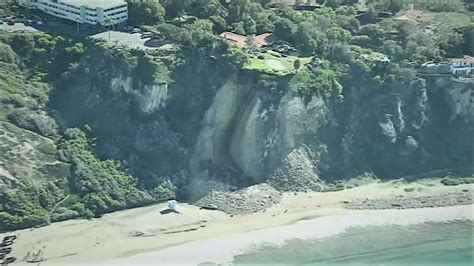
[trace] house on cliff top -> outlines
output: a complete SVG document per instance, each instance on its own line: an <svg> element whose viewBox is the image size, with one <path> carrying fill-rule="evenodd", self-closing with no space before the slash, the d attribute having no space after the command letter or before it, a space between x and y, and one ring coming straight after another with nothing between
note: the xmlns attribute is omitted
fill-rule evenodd
<svg viewBox="0 0 474 266"><path fill-rule="evenodd" d="M232 43L241 48L244 48L248 43L248 37L243 35L238 34L231 32L223 32L218 36ZM254 40L257 47L260 47L267 46L273 42L274 41L274 37L272 33L265 33L255 36Z"/></svg>
<svg viewBox="0 0 474 266"><path fill-rule="evenodd" d="M451 73L456 76L467 76L474 75L474 57L470 56L465 56L462 58L450 58L448 61L448 65L449 63Z"/></svg>
<svg viewBox="0 0 474 266"><path fill-rule="evenodd" d="M396 14L395 13L394 20L401 21L410 21L416 23L423 19L423 11L413 9L409 9L409 10L402 11Z"/></svg>

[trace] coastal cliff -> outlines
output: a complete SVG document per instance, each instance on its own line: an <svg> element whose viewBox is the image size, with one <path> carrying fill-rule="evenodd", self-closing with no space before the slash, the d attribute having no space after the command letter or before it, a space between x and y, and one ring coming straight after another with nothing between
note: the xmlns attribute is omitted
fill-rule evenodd
<svg viewBox="0 0 474 266"><path fill-rule="evenodd" d="M26 60L34 62L35 58L22 59L11 47L6 50L16 60L2 64L2 71L18 68L16 75L25 89L2 94L2 143L5 154L1 156L0 174L5 205L0 212L0 230L29 227L39 224L79 217L99 216L104 213L174 198L195 201L213 191L233 191L247 186L267 182L280 191L322 191L335 181L369 173L387 179L441 169L470 167L472 162L470 139L474 134L473 113L474 82L447 77L417 77L414 69L386 74L381 72L386 80L382 85L375 73L351 74L340 80L340 88L324 93L314 90L303 94L295 85L293 75L270 77L276 86L268 86L260 82L269 75L237 68L225 58L217 58L174 51L161 51L149 56L140 51L89 42L84 49L75 44L67 54L70 63L54 75L50 72L43 82L35 81L25 64ZM25 200L31 203L27 209L14 207ZM318 67L319 61L313 60L307 67ZM23 146L12 145L28 137Z"/></svg>
<svg viewBox="0 0 474 266"><path fill-rule="evenodd" d="M104 64L105 77L101 86L92 83L95 75L82 75L80 80L66 83L57 94L67 105L66 109L59 102L57 110L63 123L68 127L90 125L97 138L97 153L123 161L133 175L146 183L152 177L161 182L169 181L178 187L188 187L189 191L200 191L201 196L217 184L228 189L269 181L285 190L323 189L325 182L371 172L383 178L388 178L431 171L434 164L440 169L470 166L471 156L468 140L473 133L472 113L473 83L448 77L434 78L407 77L381 88L353 79L344 84L343 92L340 96L303 95L296 92L288 82L277 94L255 83L255 73L235 72L215 79L211 76L185 77L181 70L176 70L175 82L165 85L167 81L155 80L154 84L145 84L140 78L114 73L114 68L106 69ZM77 121L74 113L82 109L81 121ZM193 63L195 68L208 67L207 63ZM69 98L72 94L75 100L71 105ZM84 62L82 68L93 67ZM193 82L181 82L184 77Z"/></svg>

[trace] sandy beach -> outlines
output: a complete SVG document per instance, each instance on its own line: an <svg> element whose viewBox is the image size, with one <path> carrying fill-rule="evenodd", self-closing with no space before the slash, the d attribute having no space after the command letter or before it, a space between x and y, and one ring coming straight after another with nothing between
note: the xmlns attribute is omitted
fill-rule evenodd
<svg viewBox="0 0 474 266"><path fill-rule="evenodd" d="M292 238L317 237L338 233L352 226L358 226L394 224L401 225L428 222L444 222L460 219L473 219L473 204L447 207L405 209L367 210L350 210L344 207L348 202L381 199L409 198L447 195L451 194L472 193L472 185L445 186L440 184L439 179L427 179L409 183L398 181L372 183L354 188L335 192L284 193L281 202L266 210L247 215L238 215L232 216L219 211L201 210L195 206L181 203L182 213L159 214L161 210L166 209L166 203L108 214L98 219L65 221L38 228L28 229L2 234L2 236L16 234L18 238L15 243L11 255L17 258L16 264L32 265L27 262L37 257L42 260L41 265L105 265L109 264L138 265L145 262L162 263L184 263L192 265L207 261L226 262L246 246L264 241L276 243ZM218 247L226 244L227 254L213 255L212 247ZM191 261L178 261L184 257L179 254L194 254Z"/></svg>

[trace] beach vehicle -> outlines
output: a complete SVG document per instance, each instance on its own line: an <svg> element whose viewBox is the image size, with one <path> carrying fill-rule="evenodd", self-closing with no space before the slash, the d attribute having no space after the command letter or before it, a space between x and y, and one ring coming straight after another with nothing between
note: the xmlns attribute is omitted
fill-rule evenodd
<svg viewBox="0 0 474 266"><path fill-rule="evenodd" d="M149 32L146 32L142 33L142 34L140 38L144 39L147 38L151 38L153 35L153 33Z"/></svg>
<svg viewBox="0 0 474 266"><path fill-rule="evenodd" d="M200 209L213 210L217 210L218 208L216 205L212 204L208 204L201 206Z"/></svg>

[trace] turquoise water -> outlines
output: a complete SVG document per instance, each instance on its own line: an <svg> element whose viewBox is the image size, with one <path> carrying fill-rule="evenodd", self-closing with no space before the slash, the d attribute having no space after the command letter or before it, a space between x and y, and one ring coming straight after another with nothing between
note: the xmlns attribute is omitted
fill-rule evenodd
<svg viewBox="0 0 474 266"><path fill-rule="evenodd" d="M319 240L303 241L293 240L280 247L264 246L246 254L235 256L234 265L310 265L318 266L323 265L449 265L473 265L473 221L461 221L452 223L430 223L408 226L395 226L356 228L351 229L341 234Z"/></svg>

